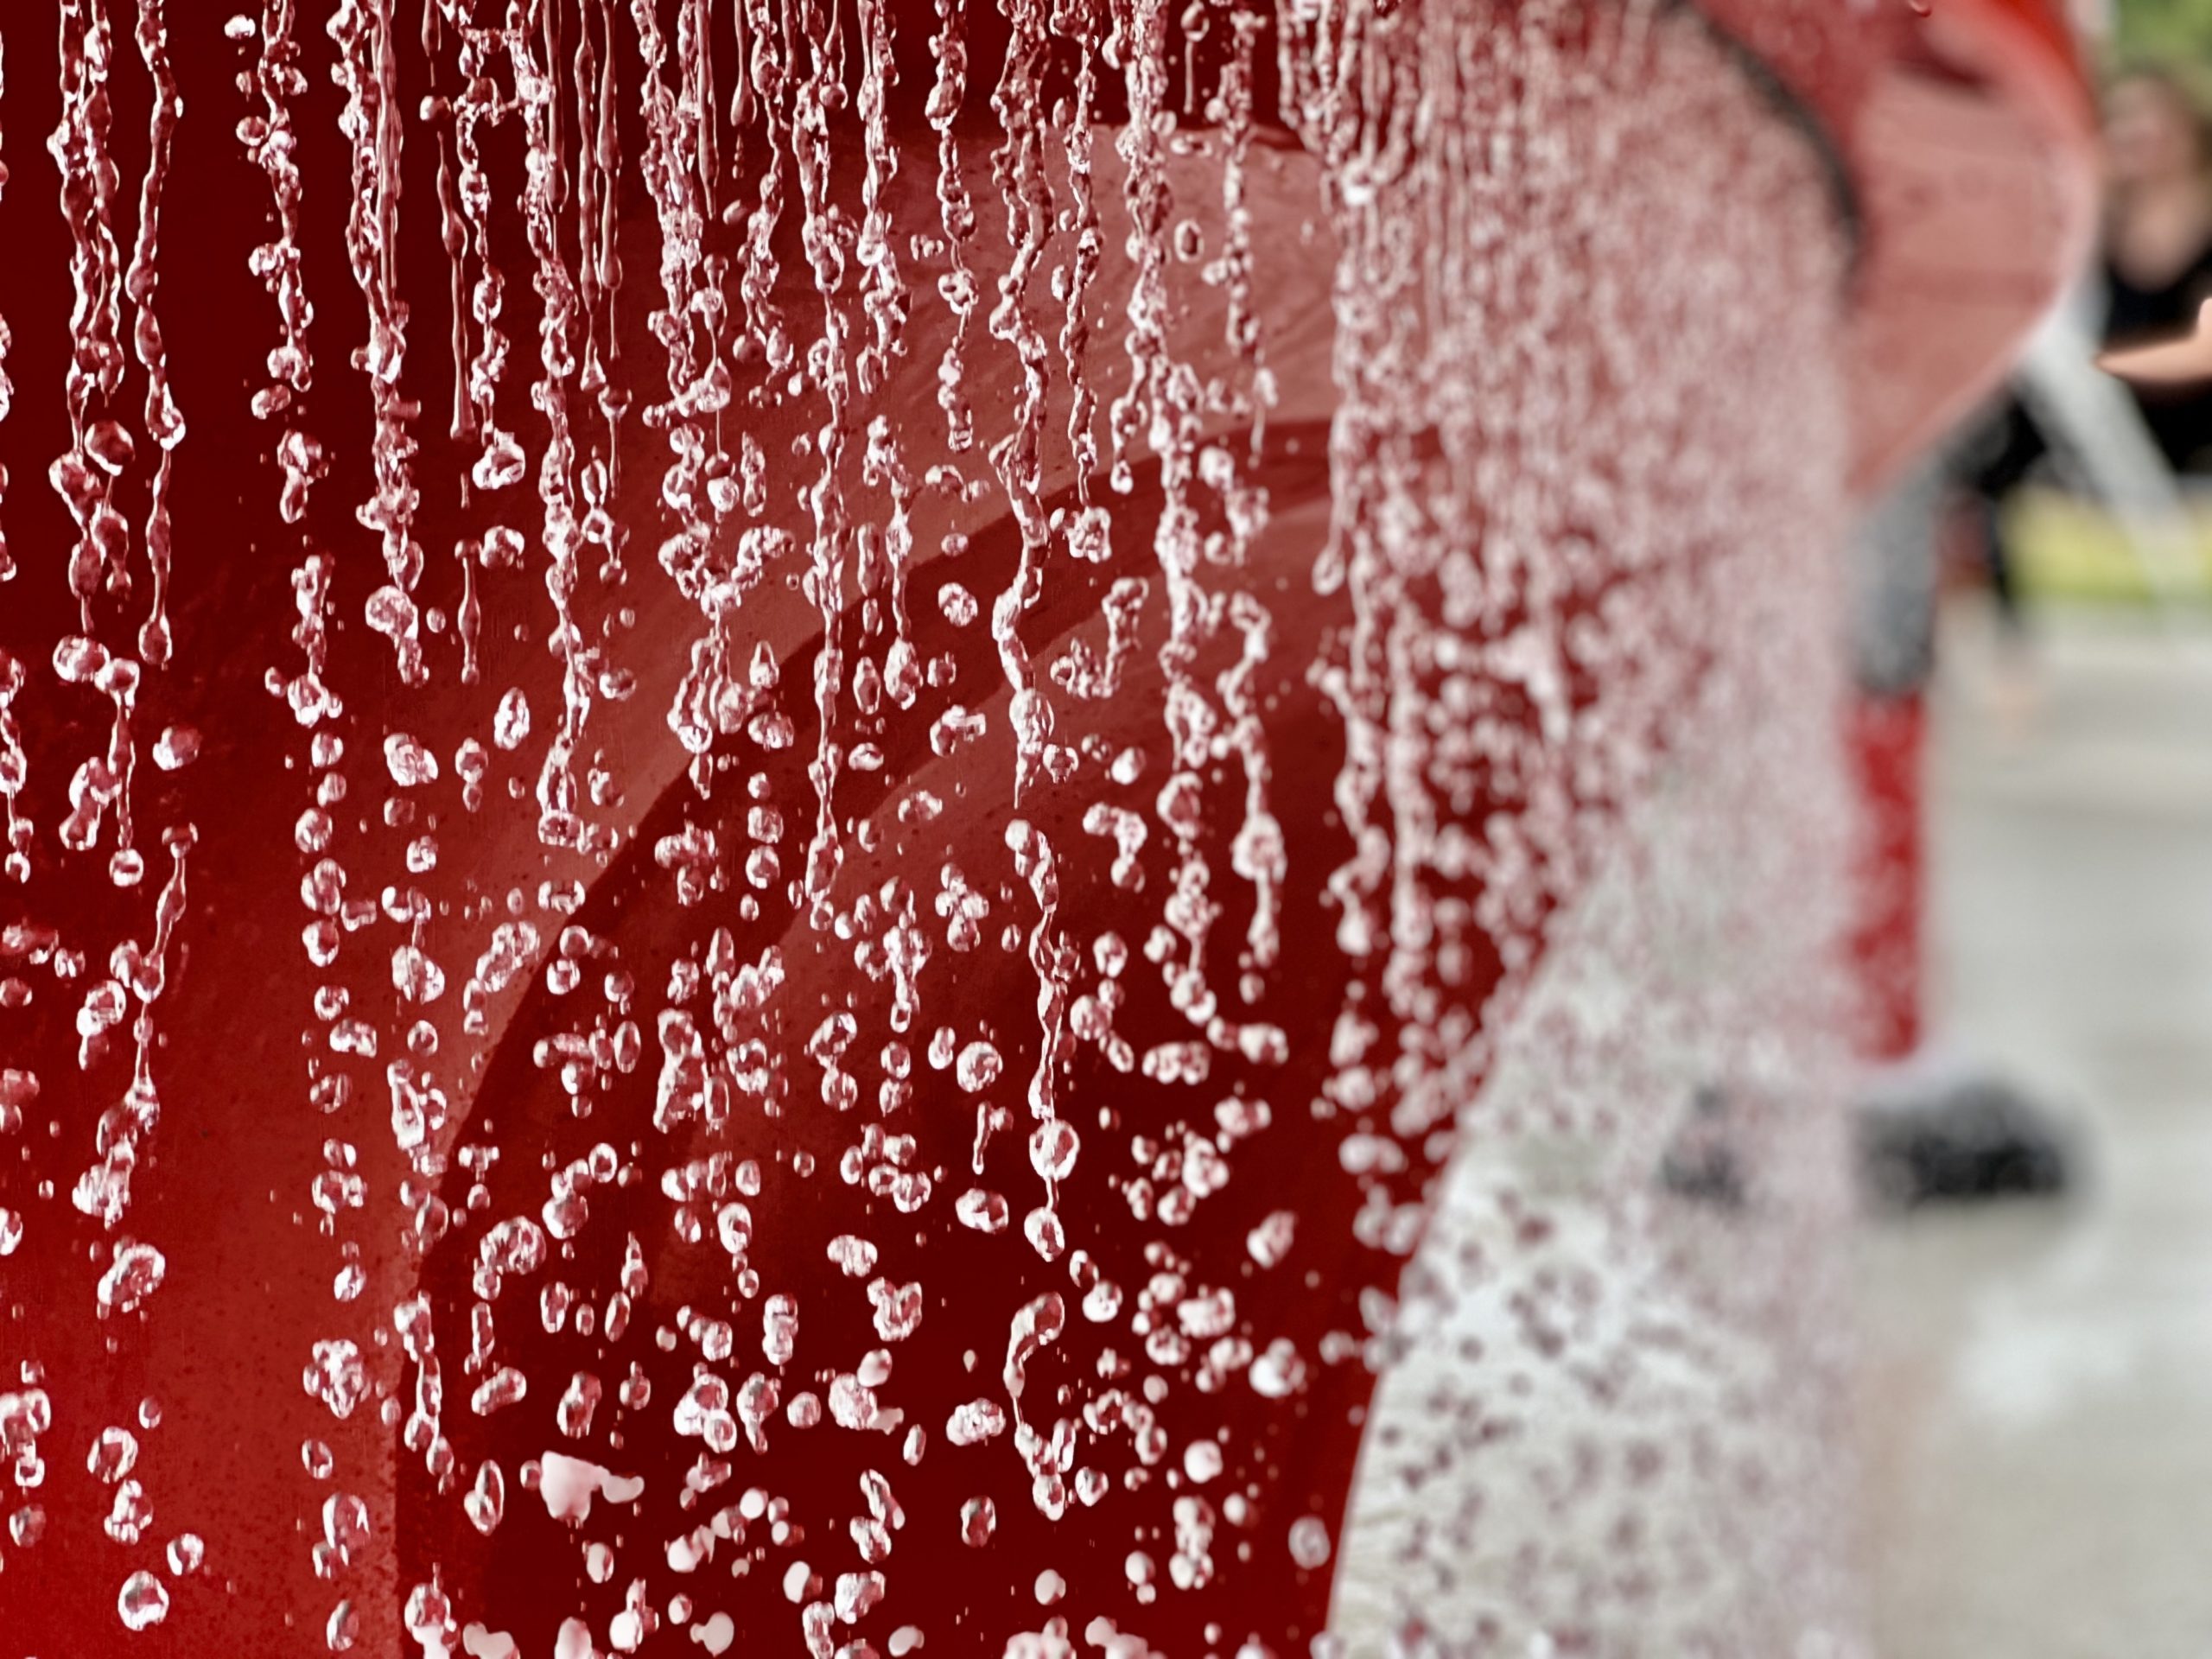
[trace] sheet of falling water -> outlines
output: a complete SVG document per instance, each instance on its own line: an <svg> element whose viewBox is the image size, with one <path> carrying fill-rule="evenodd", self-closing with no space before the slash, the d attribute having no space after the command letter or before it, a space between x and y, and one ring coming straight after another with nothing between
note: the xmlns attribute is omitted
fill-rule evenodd
<svg viewBox="0 0 2212 1659"><path fill-rule="evenodd" d="M182 1652L1017 1654L1330 1656L1390 1624L1408 1650L1774 1651L1847 1628L1822 1465L1828 1222L1817 944L1827 888L1827 545L1842 453L1831 350L1843 261L1819 163L1694 18L1643 0L1288 6L780 0L268 0L235 15L160 0L56 0L0 33L0 1626L27 1651L105 1651L132 1633Z"/></svg>

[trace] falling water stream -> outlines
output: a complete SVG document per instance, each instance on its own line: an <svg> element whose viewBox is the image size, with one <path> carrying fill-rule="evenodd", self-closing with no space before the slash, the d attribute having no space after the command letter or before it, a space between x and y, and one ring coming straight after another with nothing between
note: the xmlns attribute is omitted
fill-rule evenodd
<svg viewBox="0 0 2212 1659"><path fill-rule="evenodd" d="M1821 163L1693 15L1646 0L262 0L258 11L148 0L38 0L0 22L0 1652L815 1655L1840 1654L1851 1650L1830 1294L1841 1173L1829 1100L1834 534L1844 442L1832 340L1844 258Z"/></svg>

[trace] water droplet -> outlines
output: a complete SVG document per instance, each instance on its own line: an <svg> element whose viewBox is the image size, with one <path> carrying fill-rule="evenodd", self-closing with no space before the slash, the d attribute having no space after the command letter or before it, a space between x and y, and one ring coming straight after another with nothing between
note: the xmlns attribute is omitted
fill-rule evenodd
<svg viewBox="0 0 2212 1659"><path fill-rule="evenodd" d="M113 1246L111 1265L99 1279L97 1293L101 1314L133 1312L160 1287L166 1272L166 1261L161 1250L143 1243L125 1243Z"/></svg>
<svg viewBox="0 0 2212 1659"><path fill-rule="evenodd" d="M350 1600L341 1600L334 1605L326 1622L324 1634L327 1647L334 1654L351 1651L359 1639L360 1625L358 1615Z"/></svg>
<svg viewBox="0 0 2212 1659"><path fill-rule="evenodd" d="M93 1442L87 1460L87 1471L105 1484L113 1485L130 1474L137 1463L139 1449L136 1437L127 1429L113 1427L103 1429Z"/></svg>
<svg viewBox="0 0 2212 1659"><path fill-rule="evenodd" d="M1003 1065L998 1050L988 1042L976 1041L969 1044L961 1051L957 1062L956 1077L963 1089L972 1093L988 1089L1001 1075Z"/></svg>
<svg viewBox="0 0 2212 1659"><path fill-rule="evenodd" d="M169 1596L165 1587L150 1573L140 1571L132 1573L123 1584L117 1601L118 1611L125 1628L136 1632L162 1623L169 1611Z"/></svg>
<svg viewBox="0 0 2212 1659"><path fill-rule="evenodd" d="M959 1518L963 1541L971 1548L982 1548L989 1542L995 1530L996 1518L995 1503L989 1497L978 1497L964 1500Z"/></svg>
<svg viewBox="0 0 2212 1659"><path fill-rule="evenodd" d="M1294 1522L1288 1533L1288 1546L1293 1560L1300 1567L1309 1571L1316 1569L1325 1564L1332 1552L1326 1525L1315 1516L1306 1516Z"/></svg>
<svg viewBox="0 0 2212 1659"><path fill-rule="evenodd" d="M1033 1132L1029 1141L1030 1160L1038 1176L1050 1183L1066 1179L1074 1168L1080 1148L1080 1136L1073 1126L1064 1120L1053 1119L1039 1125Z"/></svg>
<svg viewBox="0 0 2212 1659"><path fill-rule="evenodd" d="M172 725L163 728L155 741L152 753L157 766L165 772L175 772L189 765L197 758L201 747L200 733L189 725Z"/></svg>
<svg viewBox="0 0 2212 1659"><path fill-rule="evenodd" d="M435 781L440 774L436 760L430 751L410 734L394 732L385 738L384 749L387 768L394 783L404 788L417 787Z"/></svg>
<svg viewBox="0 0 2212 1659"><path fill-rule="evenodd" d="M531 724L530 704L520 688L511 688L503 695L494 715L493 730L494 742L502 750L512 751L518 747L530 734Z"/></svg>
<svg viewBox="0 0 2212 1659"><path fill-rule="evenodd" d="M302 1390L327 1406L335 1418L347 1419L367 1395L369 1385L365 1369L357 1344L349 1339L340 1338L315 1342L312 1360L302 1372ZM309 1458L309 1472L315 1472L313 1458Z"/></svg>

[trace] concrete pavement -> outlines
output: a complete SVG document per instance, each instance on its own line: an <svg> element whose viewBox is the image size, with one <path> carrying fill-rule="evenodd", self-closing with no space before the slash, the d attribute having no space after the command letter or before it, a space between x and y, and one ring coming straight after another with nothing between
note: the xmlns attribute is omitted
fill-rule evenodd
<svg viewBox="0 0 2212 1659"><path fill-rule="evenodd" d="M1985 629L1951 627L1934 765L1937 1033L1955 1058L1993 1063L2046 1096L2085 1128L2086 1183L2067 1200L1935 1211L1866 1224L1859 1255L1867 1535L1877 1653L1885 1659L2192 1659L2212 1652L2212 625L2164 634L2138 617L2082 613L2042 619L2031 704L2006 693Z"/></svg>

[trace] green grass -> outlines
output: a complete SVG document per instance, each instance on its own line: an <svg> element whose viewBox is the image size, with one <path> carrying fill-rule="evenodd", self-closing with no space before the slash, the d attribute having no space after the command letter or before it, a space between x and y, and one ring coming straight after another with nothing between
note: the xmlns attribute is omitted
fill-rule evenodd
<svg viewBox="0 0 2212 1659"><path fill-rule="evenodd" d="M2147 603L2155 596L2144 569L2111 515L2095 505L2048 489L2022 490L2005 511L2005 534L2022 593L2031 601L2065 601L2124 604ZM2212 603L2212 502L2200 502L2191 511L2196 529L2196 581L2174 597Z"/></svg>
<svg viewBox="0 0 2212 1659"><path fill-rule="evenodd" d="M2115 48L2120 60L2147 58L2165 61L2193 62L2200 67L2212 64L2212 0L2121 0L2117 9Z"/></svg>

